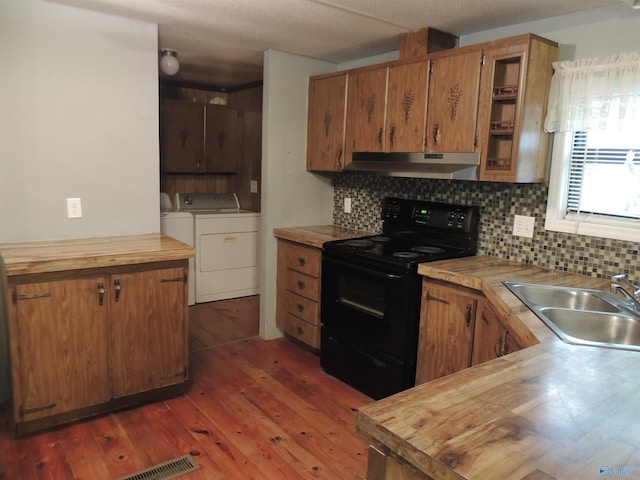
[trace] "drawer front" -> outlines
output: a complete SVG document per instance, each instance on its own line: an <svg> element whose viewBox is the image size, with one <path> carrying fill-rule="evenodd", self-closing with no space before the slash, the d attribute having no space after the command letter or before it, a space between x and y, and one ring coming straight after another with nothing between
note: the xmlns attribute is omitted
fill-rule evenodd
<svg viewBox="0 0 640 480"><path fill-rule="evenodd" d="M314 348L319 349L320 347L320 329L317 325L313 325L292 315L287 313L285 315L283 329L286 333L293 337Z"/></svg>
<svg viewBox="0 0 640 480"><path fill-rule="evenodd" d="M287 268L315 277L320 277L322 255L321 250L311 247L293 244L284 244L283 246L286 250L286 262Z"/></svg>
<svg viewBox="0 0 640 480"><path fill-rule="evenodd" d="M293 315L314 325L319 325L319 306L317 302L293 293L293 292L288 291L285 292L284 301L286 313Z"/></svg>
<svg viewBox="0 0 640 480"><path fill-rule="evenodd" d="M286 290L297 294L314 301L319 301L320 279L312 276L302 274L292 270L288 270L286 277Z"/></svg>

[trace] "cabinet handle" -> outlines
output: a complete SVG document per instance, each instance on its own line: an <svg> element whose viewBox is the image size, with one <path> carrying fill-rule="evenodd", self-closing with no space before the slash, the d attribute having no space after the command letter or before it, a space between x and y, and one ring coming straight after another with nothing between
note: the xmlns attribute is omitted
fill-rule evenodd
<svg viewBox="0 0 640 480"><path fill-rule="evenodd" d="M427 301L434 301L449 305L449 301L430 295L432 294L427 294Z"/></svg>
<svg viewBox="0 0 640 480"><path fill-rule="evenodd" d="M299 303L296 306L296 307L298 311L298 312L302 313L305 309L304 305Z"/></svg>
<svg viewBox="0 0 640 480"><path fill-rule="evenodd" d="M395 126L392 126L389 133L390 143L392 147L394 146L395 132Z"/></svg>
<svg viewBox="0 0 640 480"><path fill-rule="evenodd" d="M440 129L439 124L435 124L434 127L433 135L433 139L434 145L438 145L439 141L440 133Z"/></svg>
<svg viewBox="0 0 640 480"><path fill-rule="evenodd" d="M298 335L300 335L304 334L304 329L302 327L298 326L297 327L297 331Z"/></svg>
<svg viewBox="0 0 640 480"><path fill-rule="evenodd" d="M303 257L298 257L298 264L301 266L305 266L307 262L305 258Z"/></svg>
<svg viewBox="0 0 640 480"><path fill-rule="evenodd" d="M503 338L501 335L498 340L497 344L494 345L494 352L497 358L505 355L509 353L509 349L510 349L508 341L508 331L506 331Z"/></svg>
<svg viewBox="0 0 640 480"><path fill-rule="evenodd" d="M168 278L164 278L160 280L161 283L176 282L183 282L184 280L184 276L180 276Z"/></svg>
<svg viewBox="0 0 640 480"><path fill-rule="evenodd" d="M491 324L490 323L489 321L483 313L482 316L481 315L483 322L487 325Z"/></svg>
<svg viewBox="0 0 640 480"><path fill-rule="evenodd" d="M121 290L120 281L121 280L117 279L115 280L114 281L115 297L115 301L118 302L119 302L120 298L120 292Z"/></svg>
<svg viewBox="0 0 640 480"><path fill-rule="evenodd" d="M104 294L105 292L103 283L98 283L99 304L101 306L103 305L104 299Z"/></svg>
<svg viewBox="0 0 640 480"><path fill-rule="evenodd" d="M473 308L472 304L468 304L466 308L466 319L465 319L467 327L471 327L472 313Z"/></svg>
<svg viewBox="0 0 640 480"><path fill-rule="evenodd" d="M337 167L341 167L342 165L342 159L343 151L344 150L340 149L337 154Z"/></svg>
<svg viewBox="0 0 640 480"><path fill-rule="evenodd" d="M297 287L300 289L304 289L306 286L305 282L301 280L298 280L297 283Z"/></svg>
<svg viewBox="0 0 640 480"><path fill-rule="evenodd" d="M381 148L383 144L383 129L381 126L378 133L378 143Z"/></svg>

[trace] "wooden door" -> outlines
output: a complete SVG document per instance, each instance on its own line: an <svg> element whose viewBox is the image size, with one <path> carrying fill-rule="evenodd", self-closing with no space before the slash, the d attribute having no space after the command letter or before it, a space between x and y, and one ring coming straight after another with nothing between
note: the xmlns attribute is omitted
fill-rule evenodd
<svg viewBox="0 0 640 480"><path fill-rule="evenodd" d="M17 336L19 361L13 368L20 389L14 392L16 405L21 421L30 421L106 402L110 399L108 360L108 336L107 331L108 303L100 300L100 288L106 287L106 280L101 278L91 278L16 285Z"/></svg>
<svg viewBox="0 0 640 480"><path fill-rule="evenodd" d="M182 382L187 378L187 344L186 293L185 268L172 268L114 275L111 279L111 286L113 293L111 300L112 372L113 394L115 398L150 390Z"/></svg>
<svg viewBox="0 0 640 480"><path fill-rule="evenodd" d="M384 131L385 123L386 100L388 67L360 71L349 75L348 81L347 104L346 139L347 158L351 159L351 155L354 151L371 152L383 152L385 148L385 135Z"/></svg>
<svg viewBox="0 0 640 480"><path fill-rule="evenodd" d="M320 78L310 78L309 83L308 110L307 143L307 171L342 171L345 160L344 154L345 140L345 125L347 74Z"/></svg>
<svg viewBox="0 0 640 480"><path fill-rule="evenodd" d="M200 173L204 171L204 106L198 104L175 100L163 100L161 112L161 156L162 172L167 173Z"/></svg>
<svg viewBox="0 0 640 480"><path fill-rule="evenodd" d="M220 105L206 105L206 130L205 149L206 163L205 172L210 173L237 173L239 168L239 161L241 154L242 127L241 114L239 110Z"/></svg>
<svg viewBox="0 0 640 480"><path fill-rule="evenodd" d="M425 282L423 286L417 366L416 384L420 384L455 372L471 366L471 351L477 298L461 290L433 284Z"/></svg>
<svg viewBox="0 0 640 480"><path fill-rule="evenodd" d="M386 117L386 151L393 152L424 152L427 107L428 69L428 62L420 62L394 66L389 69L388 91L386 106L387 110Z"/></svg>
<svg viewBox="0 0 640 480"><path fill-rule="evenodd" d="M476 140L476 131L481 65L481 50L461 53L454 52L431 60L431 71L429 83L429 106L427 126L427 152L473 152L477 151Z"/></svg>
<svg viewBox="0 0 640 480"><path fill-rule="evenodd" d="M520 347L511 335L499 316L495 312L485 301L479 302L474 335L472 361L472 365L476 365L499 357L520 349Z"/></svg>

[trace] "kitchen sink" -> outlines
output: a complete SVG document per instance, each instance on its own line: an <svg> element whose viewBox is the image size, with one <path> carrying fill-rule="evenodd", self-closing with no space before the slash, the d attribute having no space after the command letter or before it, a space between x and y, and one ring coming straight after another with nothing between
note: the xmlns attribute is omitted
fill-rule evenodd
<svg viewBox="0 0 640 480"><path fill-rule="evenodd" d="M505 281L502 283L508 288L562 340L566 343L632 350L640 351L640 319L625 302L606 292L599 290Z"/></svg>

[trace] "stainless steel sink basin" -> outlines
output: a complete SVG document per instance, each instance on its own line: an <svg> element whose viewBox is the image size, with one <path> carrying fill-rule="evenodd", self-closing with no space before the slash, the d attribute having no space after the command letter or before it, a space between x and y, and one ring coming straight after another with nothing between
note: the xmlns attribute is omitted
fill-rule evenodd
<svg viewBox="0 0 640 480"><path fill-rule="evenodd" d="M628 314L590 311L580 311L564 309L545 308L540 311L554 326L553 330L564 340L563 335L573 338L569 343L577 343L581 340L609 346L640 346L640 321ZM561 332L557 333L556 328Z"/></svg>
<svg viewBox="0 0 640 480"><path fill-rule="evenodd" d="M606 292L598 290L504 281L503 284L508 288L544 322L559 338L567 343L640 351L640 319L625 302Z"/></svg>

